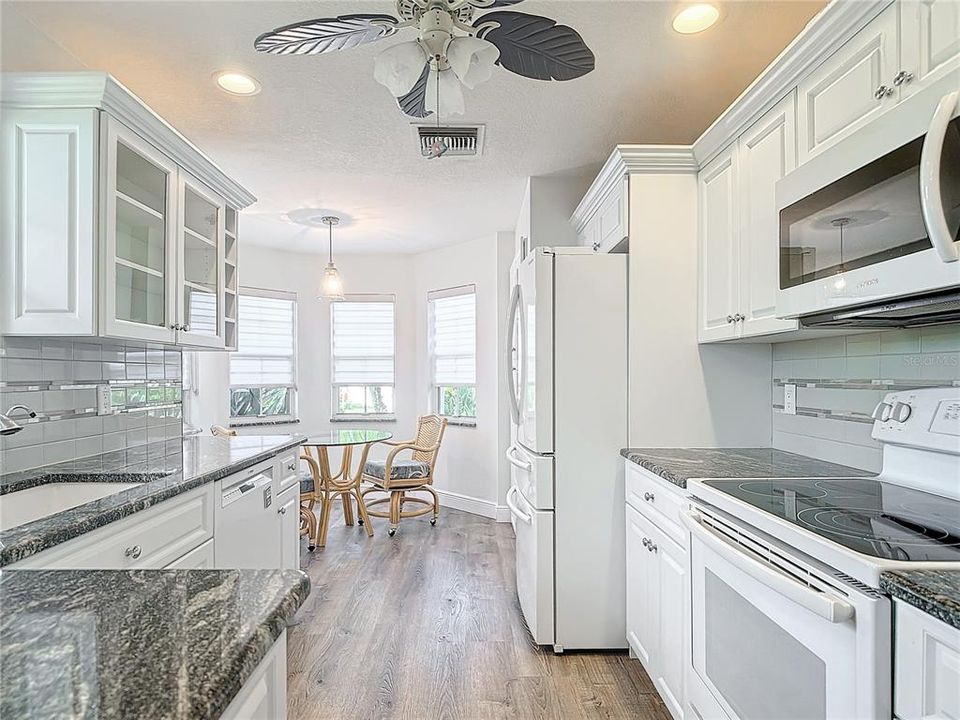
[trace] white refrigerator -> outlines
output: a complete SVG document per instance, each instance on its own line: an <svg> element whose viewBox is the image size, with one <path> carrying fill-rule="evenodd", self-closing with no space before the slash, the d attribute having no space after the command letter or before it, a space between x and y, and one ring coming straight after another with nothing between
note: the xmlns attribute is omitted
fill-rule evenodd
<svg viewBox="0 0 960 720"><path fill-rule="evenodd" d="M511 469L511 486L506 497L516 535L516 568L519 603L534 640L557 650L625 648L625 550L623 465L618 451L627 444L627 255L594 253L590 248L535 248L517 267L510 303L507 369L513 432L507 455Z"/></svg>

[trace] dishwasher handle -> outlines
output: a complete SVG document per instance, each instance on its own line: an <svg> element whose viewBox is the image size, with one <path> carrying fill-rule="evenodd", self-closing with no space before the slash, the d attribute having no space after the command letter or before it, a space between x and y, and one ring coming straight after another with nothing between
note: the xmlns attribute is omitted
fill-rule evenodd
<svg viewBox="0 0 960 720"><path fill-rule="evenodd" d="M270 491L272 483L272 477L262 473L261 475L245 480L240 483L225 489L221 491L221 506L225 507L241 499L258 488L267 485L264 501L265 507L269 507L270 501L266 496Z"/></svg>

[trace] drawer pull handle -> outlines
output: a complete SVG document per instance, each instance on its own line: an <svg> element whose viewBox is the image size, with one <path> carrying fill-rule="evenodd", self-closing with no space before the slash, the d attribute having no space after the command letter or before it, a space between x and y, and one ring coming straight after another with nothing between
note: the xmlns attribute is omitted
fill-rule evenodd
<svg viewBox="0 0 960 720"><path fill-rule="evenodd" d="M142 548L138 545L136 545L131 547L127 547L124 552L124 556L134 559L136 559L140 557L142 553Z"/></svg>
<svg viewBox="0 0 960 720"><path fill-rule="evenodd" d="M648 502L652 502L655 500L655 496L653 493L649 492L645 492L644 495L644 500Z"/></svg>

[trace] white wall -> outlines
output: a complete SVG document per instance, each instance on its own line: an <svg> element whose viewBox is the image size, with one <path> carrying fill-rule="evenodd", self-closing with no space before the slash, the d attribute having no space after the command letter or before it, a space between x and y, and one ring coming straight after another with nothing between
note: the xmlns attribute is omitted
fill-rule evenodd
<svg viewBox="0 0 960 720"><path fill-rule="evenodd" d="M771 353L769 344L699 346L697 342L697 247L697 182L694 174L630 176L630 280L629 321L630 345L629 399L630 414L629 441L632 447L669 447L770 446Z"/></svg>
<svg viewBox="0 0 960 720"><path fill-rule="evenodd" d="M505 461L501 463L509 438L509 422L500 380L503 375L503 332L509 264L514 248L513 233L499 233L468 242L423 253L414 257L416 281L416 302L417 394L420 412L431 412L430 365L428 353L427 295L429 291L471 284L476 286L477 318L477 421L475 427L449 426L439 458L435 486L445 497L446 502L493 517L505 493L500 486L506 472Z"/></svg>

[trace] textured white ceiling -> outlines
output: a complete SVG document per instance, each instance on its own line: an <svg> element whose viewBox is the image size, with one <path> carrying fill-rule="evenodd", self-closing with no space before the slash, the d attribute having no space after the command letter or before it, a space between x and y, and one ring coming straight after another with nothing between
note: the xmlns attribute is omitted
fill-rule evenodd
<svg viewBox="0 0 960 720"><path fill-rule="evenodd" d="M393 12L391 0L284 2L142 2L2 2L3 70L95 69L109 71L260 198L243 216L243 241L298 251L325 251L326 230L293 225L283 218L286 212L309 206L348 214L352 221L334 234L337 252L415 252L514 227L526 175L593 173L617 143L686 143L694 140L826 3L783 0L723 3L723 22L703 35L680 36L669 28L679 3L632 0L527 0L514 9L552 17L577 29L597 56L595 72L567 83L530 81L498 68L489 82L466 94L466 115L452 120L486 124L486 153L477 159L446 158L429 162L419 158L410 123L372 75L374 58L385 46L412 38L408 30L381 43L323 56L270 56L253 52L253 39L265 30L304 19L357 12ZM229 96L215 88L211 75L222 68L245 71L261 81L262 93L248 99Z"/></svg>

